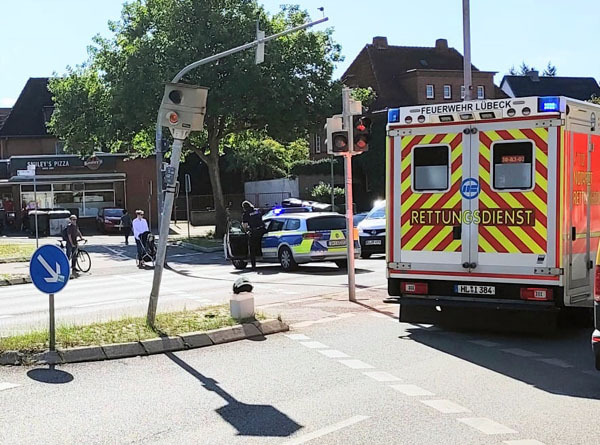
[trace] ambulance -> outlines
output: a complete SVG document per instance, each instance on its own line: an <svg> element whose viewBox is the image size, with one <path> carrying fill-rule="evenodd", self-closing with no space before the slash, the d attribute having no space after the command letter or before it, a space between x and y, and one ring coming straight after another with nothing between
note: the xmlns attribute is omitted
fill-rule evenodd
<svg viewBox="0 0 600 445"><path fill-rule="evenodd" d="M549 325L555 323L557 313L564 308L584 308L587 313L593 305L593 274L600 232L600 106L564 97L525 97L412 106L388 110L387 132L387 266L388 292L392 300L400 303L400 322L437 323L465 316L474 321L491 320L500 311L511 313L514 318L534 319Z"/></svg>

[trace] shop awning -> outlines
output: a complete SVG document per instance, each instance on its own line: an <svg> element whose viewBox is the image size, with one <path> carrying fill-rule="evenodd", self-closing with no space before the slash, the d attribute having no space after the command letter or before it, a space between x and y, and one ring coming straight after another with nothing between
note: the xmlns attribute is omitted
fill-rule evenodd
<svg viewBox="0 0 600 445"><path fill-rule="evenodd" d="M96 182L119 181L125 181L126 177L126 173L99 173L95 174L84 174L62 175L38 175L35 181L39 184L49 184L59 182L67 182L71 183L76 182L81 183ZM9 184L33 184L33 177L23 176L12 176L8 181Z"/></svg>

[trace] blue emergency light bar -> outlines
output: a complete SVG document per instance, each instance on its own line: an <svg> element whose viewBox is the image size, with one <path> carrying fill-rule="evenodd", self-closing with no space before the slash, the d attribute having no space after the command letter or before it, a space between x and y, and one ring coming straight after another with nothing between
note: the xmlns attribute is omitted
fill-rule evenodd
<svg viewBox="0 0 600 445"><path fill-rule="evenodd" d="M538 112L560 112L560 98L555 96L550 96L546 97L538 97Z"/></svg>
<svg viewBox="0 0 600 445"><path fill-rule="evenodd" d="M398 108L388 109L388 123L396 123L400 121L400 111Z"/></svg>

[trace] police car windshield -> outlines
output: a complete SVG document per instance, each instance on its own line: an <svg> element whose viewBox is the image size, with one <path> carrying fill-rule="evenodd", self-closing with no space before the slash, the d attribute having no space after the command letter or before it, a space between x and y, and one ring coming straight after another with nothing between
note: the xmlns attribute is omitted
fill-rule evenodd
<svg viewBox="0 0 600 445"><path fill-rule="evenodd" d="M366 219L382 219L386 218L385 207L379 207L371 210L367 216Z"/></svg>

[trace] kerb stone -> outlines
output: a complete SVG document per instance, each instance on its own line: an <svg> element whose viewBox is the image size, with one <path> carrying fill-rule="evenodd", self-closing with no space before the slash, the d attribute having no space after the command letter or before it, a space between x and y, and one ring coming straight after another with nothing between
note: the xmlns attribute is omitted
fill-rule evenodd
<svg viewBox="0 0 600 445"><path fill-rule="evenodd" d="M64 362L67 363L94 361L104 360L107 358L101 346L91 346L92 347L69 348L71 349L60 350L59 353L62 357Z"/></svg>
<svg viewBox="0 0 600 445"><path fill-rule="evenodd" d="M189 333L183 334L179 336L183 341L186 347L191 349L192 348L197 348L209 346L213 345L212 340L206 332L193 332Z"/></svg>
<svg viewBox="0 0 600 445"><path fill-rule="evenodd" d="M154 354L166 352L177 351L185 349L185 345L181 337L162 337L157 339L143 340L141 343L148 354Z"/></svg>
<svg viewBox="0 0 600 445"><path fill-rule="evenodd" d="M108 359L115 359L129 357L133 357L147 354L144 348L141 343L137 342L129 342L127 343L115 344L103 345L102 348L105 354Z"/></svg>

